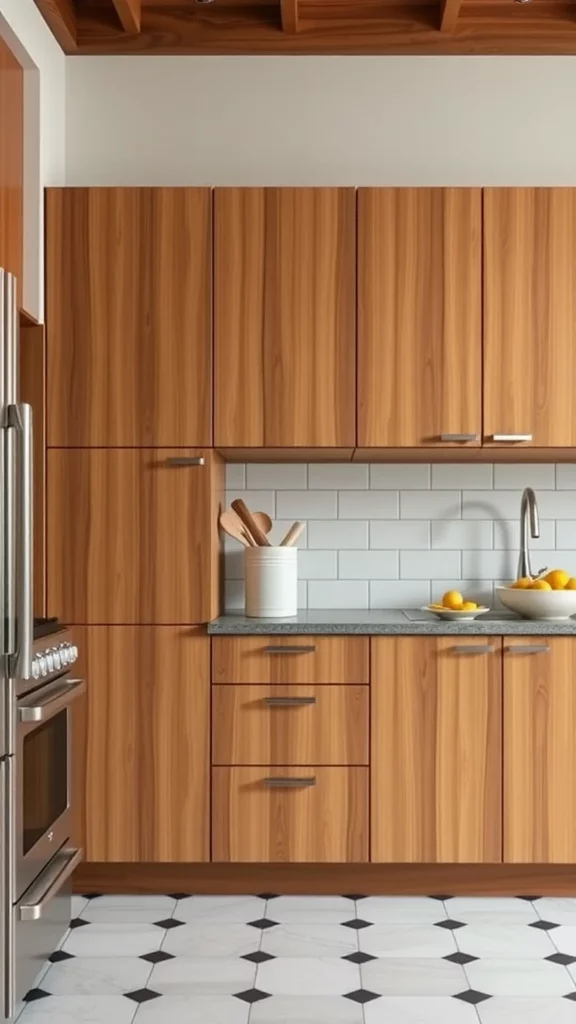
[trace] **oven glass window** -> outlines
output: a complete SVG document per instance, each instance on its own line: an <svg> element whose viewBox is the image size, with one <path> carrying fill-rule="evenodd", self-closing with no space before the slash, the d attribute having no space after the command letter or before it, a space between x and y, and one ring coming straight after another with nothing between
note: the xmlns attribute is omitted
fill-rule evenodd
<svg viewBox="0 0 576 1024"><path fill-rule="evenodd" d="M25 856L40 838L44 835L67 808L68 796L67 710L63 710L29 733L23 740L22 782L23 786L23 851Z"/></svg>

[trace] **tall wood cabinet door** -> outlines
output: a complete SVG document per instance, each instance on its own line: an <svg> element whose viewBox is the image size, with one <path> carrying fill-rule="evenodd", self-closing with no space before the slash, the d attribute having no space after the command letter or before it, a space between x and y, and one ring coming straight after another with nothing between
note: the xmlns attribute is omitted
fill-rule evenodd
<svg viewBox="0 0 576 1024"><path fill-rule="evenodd" d="M81 660L79 666L87 681L84 763L77 774L85 779L85 827L86 859L97 862L195 862L209 860L210 641L198 628L107 626L75 628Z"/></svg>
<svg viewBox="0 0 576 1024"><path fill-rule="evenodd" d="M52 446L211 446L211 190L196 188L66 188L48 190L46 218L47 247L46 256L48 356L48 443Z"/></svg>
<svg viewBox="0 0 576 1024"><path fill-rule="evenodd" d="M481 331L481 189L445 188L371 188L358 191L358 445L365 446L415 447L430 445L454 446L454 434L462 439L457 443L479 446L481 433L482 344Z"/></svg>
<svg viewBox="0 0 576 1024"><path fill-rule="evenodd" d="M502 695L500 638L424 637L379 638L372 641L371 858L374 862L473 863L502 861L501 835L501 701Z"/></svg>
<svg viewBox="0 0 576 1024"><path fill-rule="evenodd" d="M576 648L573 637L516 636L504 639L504 861L510 863L573 863L576 859Z"/></svg>
<svg viewBox="0 0 576 1024"><path fill-rule="evenodd" d="M509 444L510 440L526 438L526 444L536 446L576 446L576 406L574 402L576 387L576 188L488 188L484 195L484 431L487 442L504 437L500 443Z"/></svg>
<svg viewBox="0 0 576 1024"><path fill-rule="evenodd" d="M355 383L356 361L355 318L355 190L334 188L230 188L214 190L215 239L215 443L219 446L350 446L355 444Z"/></svg>
<svg viewBox="0 0 576 1024"><path fill-rule="evenodd" d="M18 305L23 306L22 276L23 272L23 150L24 116L24 70L6 43L0 37L0 267L18 277Z"/></svg>
<svg viewBox="0 0 576 1024"><path fill-rule="evenodd" d="M49 449L47 465L47 604L51 612L70 624L192 624L206 622L219 614L220 548L218 522L223 486L223 466L217 454L204 450L107 449ZM193 463L204 458L204 465Z"/></svg>

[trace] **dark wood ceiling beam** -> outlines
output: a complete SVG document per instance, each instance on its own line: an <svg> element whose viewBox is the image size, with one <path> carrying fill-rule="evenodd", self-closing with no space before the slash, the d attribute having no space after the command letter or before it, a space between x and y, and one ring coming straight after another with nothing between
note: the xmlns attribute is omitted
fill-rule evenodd
<svg viewBox="0 0 576 1024"><path fill-rule="evenodd" d="M462 0L441 0L440 21L440 30L446 32L450 32L454 30L459 16Z"/></svg>
<svg viewBox="0 0 576 1024"><path fill-rule="evenodd" d="M281 8L281 18L282 28L284 32L293 34L299 32L299 19L298 0L280 0Z"/></svg>
<svg viewBox="0 0 576 1024"><path fill-rule="evenodd" d="M123 28L126 33L139 33L141 25L141 0L112 0Z"/></svg>
<svg viewBox="0 0 576 1024"><path fill-rule="evenodd" d="M76 13L73 0L35 0L37 6L59 44L66 53L72 53L76 51L77 33L77 26Z"/></svg>

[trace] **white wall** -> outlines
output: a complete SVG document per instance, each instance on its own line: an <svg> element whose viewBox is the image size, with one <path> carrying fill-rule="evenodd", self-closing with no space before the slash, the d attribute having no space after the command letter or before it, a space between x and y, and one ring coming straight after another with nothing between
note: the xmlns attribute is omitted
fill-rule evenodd
<svg viewBox="0 0 576 1024"><path fill-rule="evenodd" d="M23 305L28 311L42 320L43 312L43 186L64 183L65 175L65 73L66 59L32 0L0 0L0 34L7 42L25 69L24 210L24 284Z"/></svg>
<svg viewBox="0 0 576 1024"><path fill-rule="evenodd" d="M576 58L480 57L449 58L229 57L70 58L67 77L67 180L69 184L530 184L576 184Z"/></svg>

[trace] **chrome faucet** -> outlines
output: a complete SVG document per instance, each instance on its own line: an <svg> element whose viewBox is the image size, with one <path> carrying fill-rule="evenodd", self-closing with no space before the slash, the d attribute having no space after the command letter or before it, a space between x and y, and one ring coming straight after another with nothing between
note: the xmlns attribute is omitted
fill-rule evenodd
<svg viewBox="0 0 576 1024"><path fill-rule="evenodd" d="M535 494L532 488L528 487L523 490L520 511L520 552L517 573L517 578L533 577L530 558L528 526L528 513L530 522L530 537L535 538L540 537L538 508Z"/></svg>

